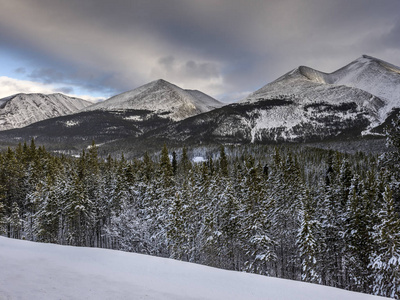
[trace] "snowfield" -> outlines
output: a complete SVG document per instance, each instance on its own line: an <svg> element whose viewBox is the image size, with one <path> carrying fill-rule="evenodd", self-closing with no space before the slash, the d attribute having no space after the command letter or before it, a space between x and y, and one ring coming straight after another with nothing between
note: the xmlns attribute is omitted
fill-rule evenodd
<svg viewBox="0 0 400 300"><path fill-rule="evenodd" d="M307 300L386 299L364 294L351 292L329 287L244 273L222 270L204 266L167 259L118 251L102 249L65 246L37 243L0 237L0 299L140 299L220 299Z"/></svg>

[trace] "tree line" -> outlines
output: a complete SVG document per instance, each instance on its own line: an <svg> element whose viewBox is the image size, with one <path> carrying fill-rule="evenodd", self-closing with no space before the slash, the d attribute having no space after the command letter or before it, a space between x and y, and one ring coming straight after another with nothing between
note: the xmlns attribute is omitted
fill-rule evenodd
<svg viewBox="0 0 400 300"><path fill-rule="evenodd" d="M33 139L29 146L25 143L0 154L0 233L9 237L66 245L108 248L172 258L222 268L304 281L400 299L400 191L399 187L400 135L394 129L388 140L396 150L377 157L360 153L353 155L318 149L262 146L220 147L218 153L199 163L193 163L186 148L169 151L166 146L158 153L127 161L124 157L100 159L94 143L77 158L52 154L43 147L37 147Z"/></svg>

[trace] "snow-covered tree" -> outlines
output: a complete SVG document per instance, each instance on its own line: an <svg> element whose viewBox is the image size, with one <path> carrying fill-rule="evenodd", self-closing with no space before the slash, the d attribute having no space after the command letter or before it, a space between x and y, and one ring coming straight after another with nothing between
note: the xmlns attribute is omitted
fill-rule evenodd
<svg viewBox="0 0 400 300"><path fill-rule="evenodd" d="M400 299L400 220L399 216L395 210L394 204L393 195L390 189L386 187L383 197L383 205L379 215L380 223L375 227L376 233L375 238L378 246L377 250L372 257L370 266L373 270L373 275L374 279L373 286L373 294Z"/></svg>
<svg viewBox="0 0 400 300"><path fill-rule="evenodd" d="M11 214L8 220L10 230L9 231L9 236L12 238L21 239L22 222L20 210L19 206L17 202L13 202L11 212Z"/></svg>
<svg viewBox="0 0 400 300"><path fill-rule="evenodd" d="M297 243L299 248L302 268L301 280L314 283L321 283L321 277L319 273L318 264L318 254L319 249L318 244L318 237L319 225L318 221L313 218L314 211L308 190L306 190L302 203L302 207L300 213L300 217L301 223L299 231Z"/></svg>

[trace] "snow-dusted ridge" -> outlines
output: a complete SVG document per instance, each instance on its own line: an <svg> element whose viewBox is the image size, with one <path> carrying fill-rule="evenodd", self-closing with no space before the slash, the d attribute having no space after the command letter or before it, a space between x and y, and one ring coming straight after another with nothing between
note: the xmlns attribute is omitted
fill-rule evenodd
<svg viewBox="0 0 400 300"><path fill-rule="evenodd" d="M368 133L371 129L383 123L393 109L400 107L400 68L378 59L364 55L342 68L332 73L325 73L305 66L301 66L287 73L276 80L266 85L239 102L240 103L255 103L269 99L286 98L295 99L290 112L279 107L260 112L260 116L254 121L253 138L261 131L279 127L290 140L297 137L291 133L291 129L294 125L301 126L308 123L312 124L316 117L311 118L309 108L323 105L338 106L354 103L357 105L357 116L367 120L370 124L365 128L364 133ZM356 116L354 110L351 114L338 112L334 113L335 117L350 120ZM280 118L293 125L288 127L275 121ZM329 117L326 113L319 116L321 117ZM312 114L320 113L320 110Z"/></svg>
<svg viewBox="0 0 400 300"><path fill-rule="evenodd" d="M223 104L215 99L197 90L184 90L177 86L162 79L160 79L139 87L133 90L114 96L109 99L86 108L85 110L121 110L125 109L148 110L172 119L176 121L202 113L207 112L216 108L223 106Z"/></svg>
<svg viewBox="0 0 400 300"><path fill-rule="evenodd" d="M39 121L55 117L71 114L91 105L92 103L81 99L67 96L59 93L46 95L37 93L33 94L24 94L22 93L0 99L0 130L5 130L9 129L20 128Z"/></svg>
<svg viewBox="0 0 400 300"><path fill-rule="evenodd" d="M360 107L364 107L377 117L376 122L382 123L394 107L400 107L400 68L376 58L364 55L354 61L332 73L325 73L305 66L301 66L284 75L251 94L239 102L254 102L261 98L271 98L281 95L296 95L301 101L310 102L328 102L334 104L341 102L356 102Z"/></svg>
<svg viewBox="0 0 400 300"><path fill-rule="evenodd" d="M265 300L269 299L278 300L338 300L359 300L388 299L369 295L352 292L324 286L245 273L222 270L174 260L112 250L65 246L37 243L0 237L0 299L42 300L53 299L156 299L173 300L180 299L228 299Z"/></svg>

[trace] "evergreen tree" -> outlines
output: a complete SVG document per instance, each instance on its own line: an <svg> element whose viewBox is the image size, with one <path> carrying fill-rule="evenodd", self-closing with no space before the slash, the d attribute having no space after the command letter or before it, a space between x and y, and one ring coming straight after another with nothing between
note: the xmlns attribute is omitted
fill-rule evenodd
<svg viewBox="0 0 400 300"><path fill-rule="evenodd" d="M275 262L277 258L275 251L276 244L271 233L271 219L269 215L272 201L267 196L264 186L265 182L263 180L260 170L255 167L254 158L249 156L245 160L246 168L248 168L248 173L245 180L244 194L242 194L243 199L246 199L243 204L241 231L242 245L246 255L245 268L246 271L266 275L271 273L270 267L272 262Z"/></svg>
<svg viewBox="0 0 400 300"><path fill-rule="evenodd" d="M396 210L400 213L400 117L398 117L392 121L392 125L390 129L386 133L386 141L389 151L380 156L380 166L386 170L389 177L390 177L390 181L389 185L392 191Z"/></svg>
<svg viewBox="0 0 400 300"><path fill-rule="evenodd" d="M393 298L400 299L400 221L399 216L395 211L393 195L389 188L386 187L383 197L383 203L382 210L379 212L380 224L375 227L376 231L376 235L375 238L378 245L376 253L372 256L371 263L371 267L374 272L373 290L374 294Z"/></svg>
<svg viewBox="0 0 400 300"><path fill-rule="evenodd" d="M226 177L227 175L228 177L228 164L227 155L226 157L225 149L223 145L221 145L220 148L219 169L221 174L221 175Z"/></svg>
<svg viewBox="0 0 400 300"><path fill-rule="evenodd" d="M21 238L22 222L20 211L20 209L17 202L13 202L11 212L8 223L9 223L9 237L19 239Z"/></svg>
<svg viewBox="0 0 400 300"><path fill-rule="evenodd" d="M369 205L369 199L361 193L364 189L363 185L359 183L359 177L354 175L349 193L349 198L347 210L344 235L346 243L346 262L348 275L350 278L350 286L352 290L367 292L370 285L370 271L368 268L370 258L373 247L372 234L373 230L371 220L373 213L371 205Z"/></svg>
<svg viewBox="0 0 400 300"><path fill-rule="evenodd" d="M166 144L164 144L164 145L161 152L160 162L160 166L161 170L165 177L168 177L173 175L172 165L169 157L168 150Z"/></svg>
<svg viewBox="0 0 400 300"><path fill-rule="evenodd" d="M177 156L175 151L173 151L172 156L172 167L173 175L175 176L177 172L178 163L177 162Z"/></svg>
<svg viewBox="0 0 400 300"><path fill-rule="evenodd" d="M5 235L7 231L6 230L6 223L7 225L6 218L5 207L2 201L1 196L0 197L0 235Z"/></svg>
<svg viewBox="0 0 400 300"><path fill-rule="evenodd" d="M300 212L300 217L301 223L299 231L298 239L297 243L299 248L302 268L301 280L314 283L321 283L321 278L319 273L318 262L318 254L319 248L317 244L318 242L318 237L319 225L317 221L313 219L314 210L312 207L312 205L308 189L305 193L305 196L302 202L302 208Z"/></svg>
<svg viewBox="0 0 400 300"><path fill-rule="evenodd" d="M183 147L182 151L182 155L180 163L180 166L182 170L183 174L187 174L192 167L192 164L190 160L189 159L187 152L187 148L185 147Z"/></svg>

